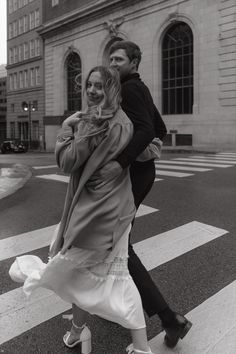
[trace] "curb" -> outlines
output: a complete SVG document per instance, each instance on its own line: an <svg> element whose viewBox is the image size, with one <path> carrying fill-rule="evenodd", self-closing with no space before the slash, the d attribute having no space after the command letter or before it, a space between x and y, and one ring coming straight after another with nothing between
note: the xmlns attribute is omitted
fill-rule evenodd
<svg viewBox="0 0 236 354"><path fill-rule="evenodd" d="M21 164L16 164L11 167L7 168L1 168L0 171L0 179L4 183L0 183L3 187L0 191L0 199L2 199L14 193L19 189L23 187L27 181L31 178L32 174L32 172L28 166Z"/></svg>

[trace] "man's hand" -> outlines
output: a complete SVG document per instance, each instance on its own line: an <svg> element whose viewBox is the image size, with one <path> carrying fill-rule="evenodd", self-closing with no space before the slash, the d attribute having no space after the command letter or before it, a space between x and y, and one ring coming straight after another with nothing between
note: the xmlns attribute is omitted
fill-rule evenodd
<svg viewBox="0 0 236 354"><path fill-rule="evenodd" d="M94 188L99 187L114 179L121 174L123 170L121 166L117 161L114 160L109 162L95 173L95 174L92 175L90 179L87 183L87 185Z"/></svg>

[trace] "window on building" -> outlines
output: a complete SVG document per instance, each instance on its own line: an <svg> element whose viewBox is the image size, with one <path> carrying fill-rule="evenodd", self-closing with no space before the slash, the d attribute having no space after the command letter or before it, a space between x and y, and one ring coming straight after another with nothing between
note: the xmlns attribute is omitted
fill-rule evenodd
<svg viewBox="0 0 236 354"><path fill-rule="evenodd" d="M35 38L35 54L36 56L40 55L40 41L38 37L36 40Z"/></svg>
<svg viewBox="0 0 236 354"><path fill-rule="evenodd" d="M13 74L10 74L9 77L9 89L10 91L13 90Z"/></svg>
<svg viewBox="0 0 236 354"><path fill-rule="evenodd" d="M34 29L35 27L35 12L31 12L29 16L29 26L30 30Z"/></svg>
<svg viewBox="0 0 236 354"><path fill-rule="evenodd" d="M35 10L35 16L34 14L35 18L35 27L38 27L40 24L39 13L39 9Z"/></svg>
<svg viewBox="0 0 236 354"><path fill-rule="evenodd" d="M23 44L19 45L18 52L18 60L21 61L23 60L23 45L21 45Z"/></svg>
<svg viewBox="0 0 236 354"><path fill-rule="evenodd" d="M17 83L17 73L14 73L13 76L13 86L14 90L16 90L18 86Z"/></svg>
<svg viewBox="0 0 236 354"><path fill-rule="evenodd" d="M24 18L24 32L27 32L28 30L28 26L29 28L28 24L29 20L28 19L28 15L25 15Z"/></svg>
<svg viewBox="0 0 236 354"><path fill-rule="evenodd" d="M28 42L24 43L24 60L28 59L29 54L28 51L28 43L26 43Z"/></svg>
<svg viewBox="0 0 236 354"><path fill-rule="evenodd" d="M35 40L31 40L30 43L30 56L31 58L35 56Z"/></svg>
<svg viewBox="0 0 236 354"><path fill-rule="evenodd" d="M18 61L18 48L16 47L13 48L14 54L14 63L17 63Z"/></svg>
<svg viewBox="0 0 236 354"><path fill-rule="evenodd" d="M13 38L13 23L10 23L9 26L9 39Z"/></svg>
<svg viewBox="0 0 236 354"><path fill-rule="evenodd" d="M13 23L13 35L15 38L18 34L18 23L19 22L15 21Z"/></svg>
<svg viewBox="0 0 236 354"><path fill-rule="evenodd" d="M11 139L15 139L15 122L10 122L10 137Z"/></svg>
<svg viewBox="0 0 236 354"><path fill-rule="evenodd" d="M40 68L39 67L35 67L35 83L36 85L40 85Z"/></svg>
<svg viewBox="0 0 236 354"><path fill-rule="evenodd" d="M28 0L23 0L23 6L24 6L28 4Z"/></svg>
<svg viewBox="0 0 236 354"><path fill-rule="evenodd" d="M52 0L52 7L53 7L59 4L59 0Z"/></svg>
<svg viewBox="0 0 236 354"><path fill-rule="evenodd" d="M13 11L13 0L9 0L9 13L10 15Z"/></svg>
<svg viewBox="0 0 236 354"><path fill-rule="evenodd" d="M18 0L13 0L13 11L16 11L17 10Z"/></svg>
<svg viewBox="0 0 236 354"><path fill-rule="evenodd" d="M9 64L13 64L14 60L13 50L11 47L9 50Z"/></svg>
<svg viewBox="0 0 236 354"><path fill-rule="evenodd" d="M23 73L21 70L19 73L19 87L22 89L24 86Z"/></svg>
<svg viewBox="0 0 236 354"><path fill-rule="evenodd" d="M28 70L24 70L24 87L27 88L28 86Z"/></svg>
<svg viewBox="0 0 236 354"><path fill-rule="evenodd" d="M67 100L68 108L67 106L68 111L76 111L81 109L81 60L78 54L74 52L73 52L68 56L66 64L67 74Z"/></svg>
<svg viewBox="0 0 236 354"><path fill-rule="evenodd" d="M30 86L34 86L35 84L35 73L34 68L31 68L30 71Z"/></svg>
<svg viewBox="0 0 236 354"><path fill-rule="evenodd" d="M24 29L24 24L23 17L21 17L18 22L19 28L19 35L23 33Z"/></svg>
<svg viewBox="0 0 236 354"><path fill-rule="evenodd" d="M32 140L35 141L39 141L39 121L32 121Z"/></svg>
<svg viewBox="0 0 236 354"><path fill-rule="evenodd" d="M22 8L23 6L23 0L18 0L18 8Z"/></svg>
<svg viewBox="0 0 236 354"><path fill-rule="evenodd" d="M11 112L15 112L15 104L13 102L11 105Z"/></svg>
<svg viewBox="0 0 236 354"><path fill-rule="evenodd" d="M29 136L28 135L28 122L19 122L18 125L18 132L20 140L28 140Z"/></svg>
<svg viewBox="0 0 236 354"><path fill-rule="evenodd" d="M183 22L179 22L170 27L164 35L162 47L162 108L163 114L192 114L193 98L193 35L189 26Z"/></svg>

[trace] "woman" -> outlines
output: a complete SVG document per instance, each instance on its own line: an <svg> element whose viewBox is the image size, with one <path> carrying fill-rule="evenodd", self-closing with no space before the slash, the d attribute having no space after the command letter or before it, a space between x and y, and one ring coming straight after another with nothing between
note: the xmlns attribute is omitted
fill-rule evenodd
<svg viewBox="0 0 236 354"><path fill-rule="evenodd" d="M28 294L37 287L42 286L52 290L64 300L72 303L73 318L71 330L63 338L65 345L71 348L81 344L83 354L91 353L91 334L85 323L87 313L96 314L106 319L117 323L131 330L133 346L128 349L130 353L151 353L147 340L145 323L140 296L133 281L128 272L127 264L128 252L128 238L131 222L135 214L135 209L128 169L124 169L122 174L107 183L96 183L95 189L91 182L96 171L115 158L125 147L131 139L133 131L132 123L120 108L120 89L119 76L116 70L100 66L92 69L85 82L85 95L87 106L86 112L79 112L65 120L57 139L55 152L58 165L64 172L70 174L70 178L62 218L54 241L50 248L50 261L40 272L39 276L34 273L27 277L24 284L24 291Z"/></svg>

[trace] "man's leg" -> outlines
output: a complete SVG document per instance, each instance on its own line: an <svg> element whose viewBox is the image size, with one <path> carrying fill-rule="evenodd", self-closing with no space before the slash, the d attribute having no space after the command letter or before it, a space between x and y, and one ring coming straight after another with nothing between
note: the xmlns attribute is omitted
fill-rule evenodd
<svg viewBox="0 0 236 354"><path fill-rule="evenodd" d="M156 314L160 317L163 326L166 332L165 341L166 345L170 347L174 347L180 338L183 338L191 327L191 323L183 316L178 314L171 310L161 293L153 281L148 272L134 251L132 245L129 243L129 254L128 265L129 271L137 287L140 294L145 312L146 312L150 318L152 315ZM135 204L137 209L140 205L150 190L154 182L155 176L155 166L154 161L149 161L145 162L135 162L130 169L130 174Z"/></svg>
<svg viewBox="0 0 236 354"><path fill-rule="evenodd" d="M160 318L163 311L167 311L168 322L172 321L174 314L169 308L168 304L166 302L161 293L153 281L148 272L133 249L133 248L130 242L129 247L129 254L128 265L129 271L139 291L142 301L145 312L147 313L149 317L153 316L155 314L160 314ZM155 176L155 168L154 161L149 161L145 162L136 162L131 166L130 170L130 174L135 204L137 209L151 189L154 182ZM164 322L166 322L166 318L163 318Z"/></svg>

